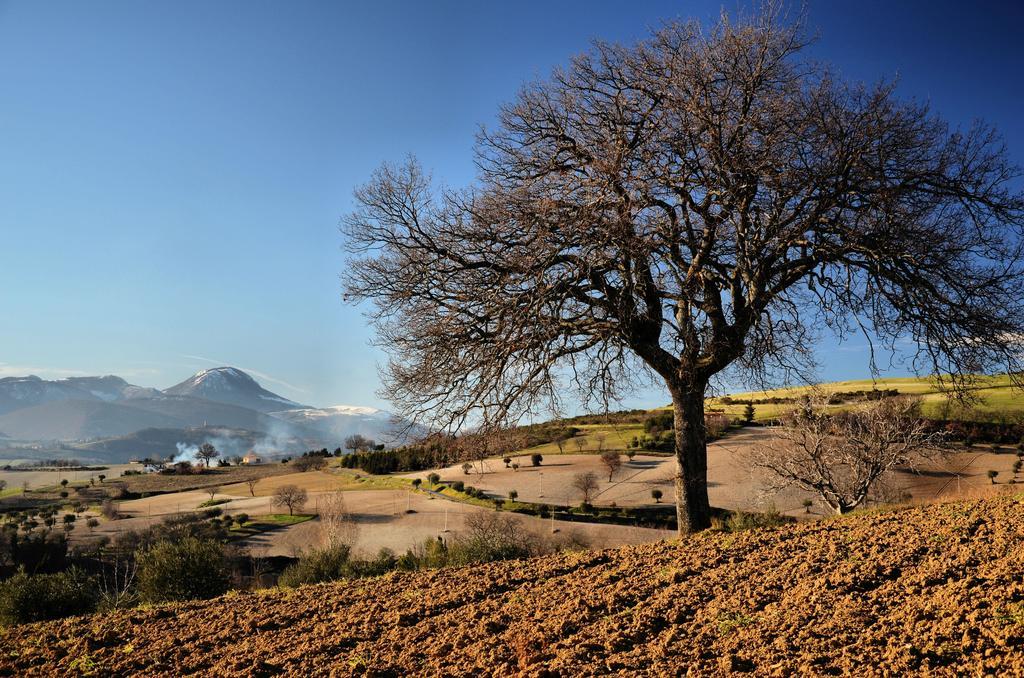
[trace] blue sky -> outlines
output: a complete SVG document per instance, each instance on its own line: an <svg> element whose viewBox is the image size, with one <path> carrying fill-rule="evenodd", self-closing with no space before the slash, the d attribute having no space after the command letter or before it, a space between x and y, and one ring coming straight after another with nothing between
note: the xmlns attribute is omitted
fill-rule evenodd
<svg viewBox="0 0 1024 678"><path fill-rule="evenodd" d="M116 373L142 385L168 386L204 367L228 363L251 371L270 389L308 404L377 404L379 360L359 310L342 305L338 277L343 264L337 221L351 206L351 191L382 162L413 153L444 182L457 186L472 180L472 136L520 86L585 49L592 38L632 42L663 20L678 17L715 18L722 2L257 2L0 2L0 376ZM810 51L849 78L868 81L899 75L902 95L927 100L954 124L982 118L1000 127L1016 162L1024 164L1021 79L1024 68L1024 4L1017 2L812 2L808 14L821 39ZM821 346L824 379L855 378L867 375L864 342L855 340L838 351L827 339ZM664 393L641 393L626 405L662 404Z"/></svg>

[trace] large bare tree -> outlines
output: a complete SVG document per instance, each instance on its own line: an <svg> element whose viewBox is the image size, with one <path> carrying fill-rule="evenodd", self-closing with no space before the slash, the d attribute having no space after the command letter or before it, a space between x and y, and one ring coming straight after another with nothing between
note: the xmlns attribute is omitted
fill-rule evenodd
<svg viewBox="0 0 1024 678"><path fill-rule="evenodd" d="M529 84L500 113L500 124L478 137L479 180L464 190L437 188L415 161L383 166L356 194L357 208L342 221L351 256L346 277L347 298L356 303L369 299L380 342L390 354L383 391L407 417L441 427L500 424L560 403L567 395L604 406L650 377L666 385L674 407L677 467L676 496L680 532L709 527L704 399L714 377L730 367L751 378L777 382L804 373L817 327L828 327L841 335L860 330L885 346L907 338L918 345L914 369L949 376L948 385L961 391L973 372L1016 369L1016 341L1023 331L1021 251L1024 199L1011 185L1017 175L994 131L981 125L954 131L923 104L900 101L889 82L870 87L843 83L821 66L802 59L803 30L770 6L758 16L735 21L724 18L708 32L695 23L672 23L632 47L600 43L546 80Z"/></svg>

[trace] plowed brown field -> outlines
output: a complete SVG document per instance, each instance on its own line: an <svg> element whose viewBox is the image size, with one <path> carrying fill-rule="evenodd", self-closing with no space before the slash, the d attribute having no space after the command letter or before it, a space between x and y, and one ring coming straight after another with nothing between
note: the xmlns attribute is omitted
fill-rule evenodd
<svg viewBox="0 0 1024 678"><path fill-rule="evenodd" d="M981 501L950 503L737 534L707 533L685 540L447 570L392 575L377 579L307 587L292 591L237 594L214 600L73 619L0 631L0 673L7 675L183 675L495 675L717 675L746 672L762 675L1024 675L1024 497L1005 496Z"/></svg>

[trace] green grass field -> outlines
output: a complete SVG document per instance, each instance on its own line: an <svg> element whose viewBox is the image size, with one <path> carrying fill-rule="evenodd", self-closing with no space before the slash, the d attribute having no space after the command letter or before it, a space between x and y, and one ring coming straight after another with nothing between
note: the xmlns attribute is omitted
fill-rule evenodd
<svg viewBox="0 0 1024 678"><path fill-rule="evenodd" d="M816 387L818 391L826 394L846 391L896 389L902 394L922 396L925 415L930 417L985 421L1011 421L1016 418L1024 418L1024 392L1013 387L1008 376L999 375L991 377L980 377L970 390L975 402L965 405L950 401L947 395L933 379L912 377L887 378L874 381L868 379L826 383ZM763 391L729 394L733 400L756 400L777 397L796 398L812 391L812 387L805 386ZM760 420L772 419L792 408L792 404L755 404L755 419ZM723 404L720 398L709 398L707 407L722 410L728 415L743 416L744 405L739 403Z"/></svg>

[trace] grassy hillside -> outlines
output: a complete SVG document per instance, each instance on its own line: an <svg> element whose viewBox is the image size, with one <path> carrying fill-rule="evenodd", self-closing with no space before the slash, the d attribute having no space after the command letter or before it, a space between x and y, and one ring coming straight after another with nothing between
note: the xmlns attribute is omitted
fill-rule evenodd
<svg viewBox="0 0 1024 678"><path fill-rule="evenodd" d="M845 392L896 389L901 394L920 395L924 401L925 415L937 418L950 418L989 421L998 421L1024 416L1024 392L1012 387L1007 375L980 378L972 391L977 400L968 409L955 404L949 405L947 397L933 380L928 378L907 377L830 382L817 387L821 392L830 394ZM794 387L781 389L728 394L733 401L764 400L775 398L797 398L810 391L810 387ZM785 404L757 404L755 418L761 420L773 418L793 406ZM737 402L724 405L721 398L713 398L708 400L708 406L736 416L742 416L744 405Z"/></svg>
<svg viewBox="0 0 1024 678"><path fill-rule="evenodd" d="M737 671L776 675L1019 675L1024 669L1024 583L1019 574L1024 555L1024 498L1018 495L833 519L776 529L727 534L707 532L684 541L388 576L376 579L231 595L209 601L132 610L0 630L0 675L144 674L267 675L357 674L368 675L588 675L610 673L629 675L717 675Z"/></svg>

